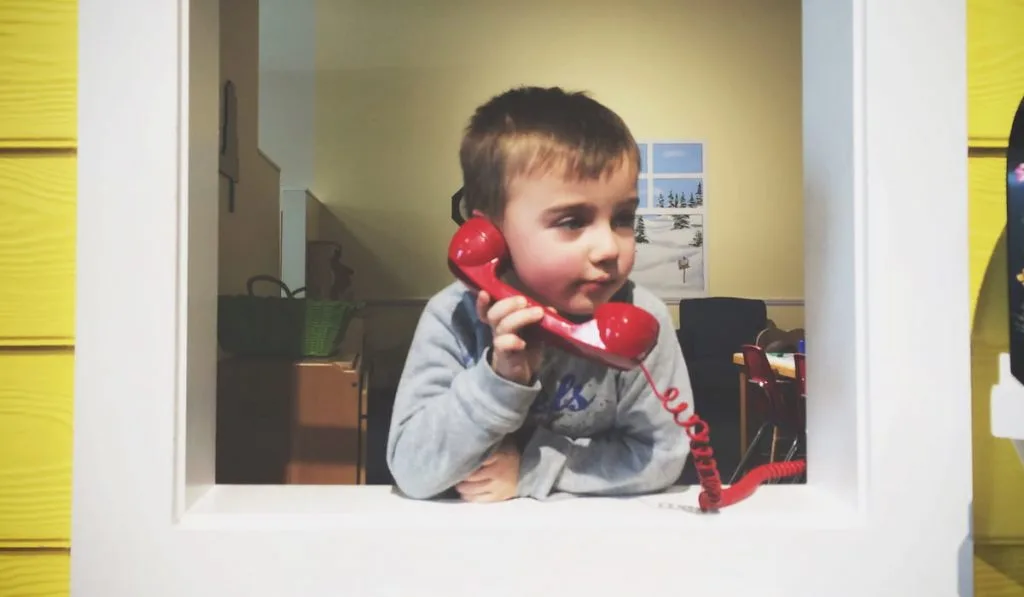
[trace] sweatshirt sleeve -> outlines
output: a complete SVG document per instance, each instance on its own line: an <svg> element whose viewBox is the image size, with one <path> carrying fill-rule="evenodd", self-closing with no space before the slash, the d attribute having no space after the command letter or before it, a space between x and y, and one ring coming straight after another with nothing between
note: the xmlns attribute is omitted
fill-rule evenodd
<svg viewBox="0 0 1024 597"><path fill-rule="evenodd" d="M429 301L417 326L396 393L387 447L387 463L398 488L410 498L427 499L445 492L474 472L498 446L504 437L519 429L540 389L540 384L525 386L506 380L495 373L489 364L489 347L478 359L456 333L452 322L455 306L442 295Z"/></svg>
<svg viewBox="0 0 1024 597"><path fill-rule="evenodd" d="M689 442L684 429L678 426L650 387L642 371L638 369L620 373L616 382L617 402L615 422L611 430L595 437L574 439L543 428L536 429L523 448L521 459L521 474L518 492L520 496L543 498L556 491L582 495L623 495L648 493L662 490L674 484L680 476L689 453ZM689 417L693 411L693 397L686 365L676 338L667 309L660 300L641 306L652 312L660 322L658 344L645 361L659 392L663 393L670 387L678 388L679 395L672 404L684 401L690 406L680 417Z"/></svg>

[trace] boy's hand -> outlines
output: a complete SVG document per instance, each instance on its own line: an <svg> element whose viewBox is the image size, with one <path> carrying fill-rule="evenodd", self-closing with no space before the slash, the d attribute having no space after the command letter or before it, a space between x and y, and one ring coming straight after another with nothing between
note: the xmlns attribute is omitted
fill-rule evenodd
<svg viewBox="0 0 1024 597"><path fill-rule="evenodd" d="M520 454L513 444L506 440L497 452L482 464L480 468L455 487L464 500L471 502L484 503L504 501L516 496L518 483Z"/></svg>
<svg viewBox="0 0 1024 597"><path fill-rule="evenodd" d="M535 344L528 346L521 333L522 328L538 323L544 317L544 308L537 306L528 308L526 299L521 296L509 297L491 304L491 299L488 293L480 291L477 297L477 309L480 319L488 323L493 331L492 367L497 374L504 378L522 385L530 385L534 373L540 362L541 354L541 346Z"/></svg>

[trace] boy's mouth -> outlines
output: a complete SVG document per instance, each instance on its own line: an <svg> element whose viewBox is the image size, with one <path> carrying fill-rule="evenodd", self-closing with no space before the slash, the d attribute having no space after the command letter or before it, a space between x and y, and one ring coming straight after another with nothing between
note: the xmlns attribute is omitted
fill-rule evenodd
<svg viewBox="0 0 1024 597"><path fill-rule="evenodd" d="M578 283L577 286L579 290L587 294L603 291L614 285L615 278L611 276L603 276L603 277L587 280L583 280Z"/></svg>

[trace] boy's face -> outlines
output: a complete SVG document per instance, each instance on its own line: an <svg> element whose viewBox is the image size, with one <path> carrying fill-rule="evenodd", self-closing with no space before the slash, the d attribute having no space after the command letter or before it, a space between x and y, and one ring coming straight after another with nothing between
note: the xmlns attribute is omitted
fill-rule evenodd
<svg viewBox="0 0 1024 597"><path fill-rule="evenodd" d="M562 312L577 315L591 314L598 306L608 301L625 283L633 267L635 254L634 219L637 203L637 171L626 159L622 166L602 179L577 181L566 179L558 169L548 173L519 177L511 181L501 228L507 242L517 277L535 299Z"/></svg>

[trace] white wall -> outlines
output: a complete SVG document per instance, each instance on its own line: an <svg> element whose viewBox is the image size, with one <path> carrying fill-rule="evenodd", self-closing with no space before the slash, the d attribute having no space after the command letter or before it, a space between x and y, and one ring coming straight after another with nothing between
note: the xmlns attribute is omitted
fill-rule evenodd
<svg viewBox="0 0 1024 597"><path fill-rule="evenodd" d="M315 27L316 11L316 0L259 0L260 35L259 53L259 147L273 157L281 168L281 187L288 189L312 189L315 145L314 121L314 101L316 85L315 59L316 45Z"/></svg>

